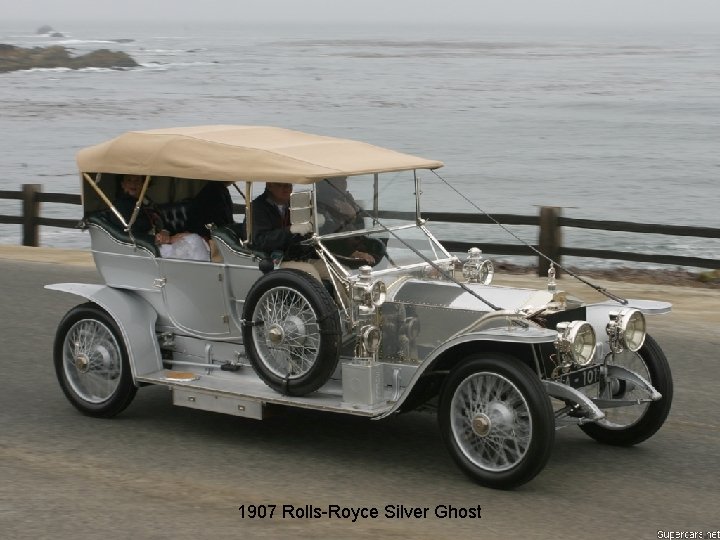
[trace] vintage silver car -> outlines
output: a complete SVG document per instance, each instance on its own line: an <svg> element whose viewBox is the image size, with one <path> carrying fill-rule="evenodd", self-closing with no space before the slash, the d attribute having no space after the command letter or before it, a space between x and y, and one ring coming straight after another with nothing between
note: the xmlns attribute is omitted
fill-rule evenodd
<svg viewBox="0 0 720 540"><path fill-rule="evenodd" d="M49 289L75 294L88 300L69 311L59 324L54 347L54 363L60 385L70 402L84 414L110 418L129 406L138 388L149 384L169 387L175 405L261 419L267 406L297 407L378 419L413 409L436 411L446 447L461 470L485 487L511 488L529 481L543 469L550 455L556 428L575 424L596 441L614 445L634 445L652 436L664 423L671 406L673 387L668 362L655 340L646 334L645 315L670 312L670 303L609 297L605 302L588 304L557 289L552 274L545 290L492 286L493 266L476 248L460 259L447 251L430 231L421 213L421 175L430 176L442 163L357 142L269 127L243 126L200 126L132 132L78 152L86 227L102 285L70 283L47 285ZM208 262L161 257L154 242L131 232L129 221L114 208L120 175L139 174L145 178L141 198L148 196L178 231L182 230L192 198L209 182L239 182L247 205L245 227L208 225L215 254ZM299 240L306 256L290 262L284 254L258 252L251 237L253 187L265 182L293 183L290 211L292 223L309 232ZM335 217L328 208L328 186L357 210L351 226L327 227ZM354 258L354 251L373 251L373 259Z"/></svg>

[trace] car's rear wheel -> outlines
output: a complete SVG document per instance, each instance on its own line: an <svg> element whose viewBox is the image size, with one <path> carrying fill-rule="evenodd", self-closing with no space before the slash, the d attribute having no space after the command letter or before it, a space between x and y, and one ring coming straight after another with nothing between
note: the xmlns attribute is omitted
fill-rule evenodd
<svg viewBox="0 0 720 540"><path fill-rule="evenodd" d="M614 399L622 399L636 402L628 406L607 408L603 410L607 416L602 424L585 424L580 426L583 431L598 442L611 445L628 446L640 443L654 435L664 423L671 408L673 393L673 385L671 373L667 360L662 350L654 339L648 335L642 348L636 353L626 350L616 355L613 363L635 373L650 383L663 396L659 401L637 403L648 396L647 391L630 381L611 378L602 388L597 384L584 390L589 397L610 397Z"/></svg>
<svg viewBox="0 0 720 540"><path fill-rule="evenodd" d="M336 368L340 356L341 330L338 309L329 293L319 281L307 274L298 270L280 269L271 272L259 279L249 292L244 307L244 339L247 353L256 372L270 387L283 394L299 396L315 391L327 381Z"/></svg>
<svg viewBox="0 0 720 540"><path fill-rule="evenodd" d="M543 389L537 375L517 358L502 354L478 354L468 358L448 376L440 396L439 421L442 434L451 455L462 471L484 486L505 489L516 487L529 481L543 469L550 456L554 440L554 418L550 401Z"/></svg>
<svg viewBox="0 0 720 540"><path fill-rule="evenodd" d="M59 325L54 342L54 365L59 383L68 400L79 410L87 415L101 417L111 417L117 415L127 407L135 396L136 390L130 370L127 350L118 327L110 315L94 303L87 303L75 307L68 312Z"/></svg>

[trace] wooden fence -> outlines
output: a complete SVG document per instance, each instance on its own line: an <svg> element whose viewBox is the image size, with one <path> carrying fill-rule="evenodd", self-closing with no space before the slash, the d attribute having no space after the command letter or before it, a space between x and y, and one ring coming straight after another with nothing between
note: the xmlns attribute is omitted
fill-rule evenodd
<svg viewBox="0 0 720 540"><path fill-rule="evenodd" d="M539 215L531 216L508 214L494 214L492 218L504 225L522 225L539 227L538 242L534 247L559 263L563 256L606 259L714 269L720 269L720 259L713 259L673 255L651 254L563 246L562 228L573 228L680 236L720 239L720 229L716 228L689 226L675 226L659 224L593 220L562 217L561 209L553 207L541 207ZM80 220L72 219L47 218L40 215L40 203L57 203L81 205L80 195L42 192L42 184L23 184L21 191L0 191L0 199L22 200L22 216L0 215L0 224L22 224L22 244L28 246L38 246L40 225L66 228L75 228ZM474 245L487 254L537 256L530 248L521 244L484 243L440 240L449 251L458 252L466 251ZM433 222L469 224L493 224L492 219L482 214L439 212L424 212L423 216ZM414 213L398 212L380 212L379 218L414 220ZM538 255L538 273L542 276L547 275L548 261ZM244 213L244 205L235 205L235 213Z"/></svg>

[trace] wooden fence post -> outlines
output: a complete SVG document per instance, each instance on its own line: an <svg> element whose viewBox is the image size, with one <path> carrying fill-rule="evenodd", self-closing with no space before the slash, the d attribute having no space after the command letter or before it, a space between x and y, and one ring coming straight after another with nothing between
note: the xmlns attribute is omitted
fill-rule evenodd
<svg viewBox="0 0 720 540"><path fill-rule="evenodd" d="M22 184L22 191L23 225L23 236L22 245L27 246L33 246L37 247L39 244L39 233L38 223L40 204L38 195L42 190L42 184Z"/></svg>
<svg viewBox="0 0 720 540"><path fill-rule="evenodd" d="M540 224L538 245L539 251L561 265L562 232L558 222L562 210L558 207L549 207L545 206L540 208L539 226ZM541 277L546 277L550 264L546 258L538 256L538 275ZM560 269L556 268L556 275L560 276Z"/></svg>

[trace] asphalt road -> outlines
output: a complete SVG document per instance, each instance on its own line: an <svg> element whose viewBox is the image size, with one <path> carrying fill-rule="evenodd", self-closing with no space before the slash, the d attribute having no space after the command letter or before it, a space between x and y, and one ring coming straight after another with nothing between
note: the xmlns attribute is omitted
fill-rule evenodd
<svg viewBox="0 0 720 540"><path fill-rule="evenodd" d="M284 410L261 422L171 406L169 391L158 387L141 388L133 404L115 420L84 418L64 399L52 369L51 347L56 327L64 312L81 300L41 288L49 282L97 281L94 269L47 264L0 261L0 357L0 535L4 538L412 538L660 538L658 531L717 531L720 527L720 400L718 396L720 335L715 321L688 321L676 315L650 320L652 332L669 357L675 380L675 399L671 415L663 429L649 441L630 449L606 447L595 443L575 427L558 431L552 458L544 471L531 483L510 493L485 489L470 482L457 470L444 448L433 415L414 413L378 422L324 413ZM386 505L429 508L428 518L386 519L281 519L281 505L376 507L382 517ZM436 506L481 507L481 519L440 519L433 515ZM273 519L242 519L239 506L278 504Z"/></svg>

